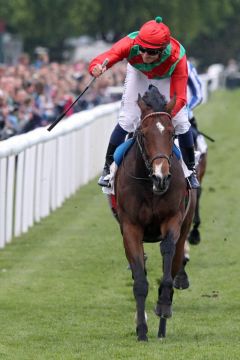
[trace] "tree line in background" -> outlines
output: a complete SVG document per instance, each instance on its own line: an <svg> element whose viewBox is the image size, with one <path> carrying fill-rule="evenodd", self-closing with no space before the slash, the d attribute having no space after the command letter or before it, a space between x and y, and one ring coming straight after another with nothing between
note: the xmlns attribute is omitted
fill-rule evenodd
<svg viewBox="0 0 240 360"><path fill-rule="evenodd" d="M163 17L163 21L170 27L173 36L177 38L185 47L189 55L197 58L201 66L203 67L215 62L227 63L228 59L233 58L240 59L240 52L239 36L240 32L240 0L173 0L169 1L163 0L154 1L150 0L69 0L16 0L0 0L0 19L6 23L7 31L22 35L24 43L24 49L31 53L36 46L43 46L49 48L53 60L61 60L61 55L64 40L67 38L86 34L98 39L102 39L112 42L131 32L139 29L143 23L159 15Z"/></svg>

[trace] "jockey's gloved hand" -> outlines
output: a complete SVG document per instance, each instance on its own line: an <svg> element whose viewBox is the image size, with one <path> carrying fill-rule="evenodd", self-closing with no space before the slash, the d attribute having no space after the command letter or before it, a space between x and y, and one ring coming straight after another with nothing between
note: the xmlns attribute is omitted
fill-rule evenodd
<svg viewBox="0 0 240 360"><path fill-rule="evenodd" d="M190 119L189 120L191 124L191 126L193 126L197 131L198 129L197 122L195 117L194 116Z"/></svg>

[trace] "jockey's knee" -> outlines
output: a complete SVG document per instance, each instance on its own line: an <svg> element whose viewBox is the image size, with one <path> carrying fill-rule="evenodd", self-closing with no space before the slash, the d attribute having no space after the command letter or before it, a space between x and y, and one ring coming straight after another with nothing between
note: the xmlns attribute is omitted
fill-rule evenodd
<svg viewBox="0 0 240 360"><path fill-rule="evenodd" d="M110 139L110 143L116 146L120 145L125 139L126 136L128 132L124 129L122 128L120 124L117 124L114 129L111 135Z"/></svg>
<svg viewBox="0 0 240 360"><path fill-rule="evenodd" d="M136 127L135 124L135 120L132 118L128 116L129 117L124 116L120 116L118 120L118 123L120 127L128 133L130 133L134 132Z"/></svg>
<svg viewBox="0 0 240 360"><path fill-rule="evenodd" d="M182 134L186 133L189 129L191 125L188 118L188 113L186 107L184 107L172 118L173 126L174 126L176 135Z"/></svg>

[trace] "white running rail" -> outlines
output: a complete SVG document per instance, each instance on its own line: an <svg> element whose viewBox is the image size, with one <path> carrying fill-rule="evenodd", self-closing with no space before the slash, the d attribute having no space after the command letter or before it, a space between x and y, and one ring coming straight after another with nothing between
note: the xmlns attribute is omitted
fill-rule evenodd
<svg viewBox="0 0 240 360"><path fill-rule="evenodd" d="M73 115L60 123L49 133L46 128L40 128L25 134L13 137L0 143L0 248L2 248L15 237L27 232L29 228L63 204L64 200L70 197L80 187L95 177L101 171L109 138L117 119L120 102L112 104L102 105L90 110L80 112Z"/></svg>

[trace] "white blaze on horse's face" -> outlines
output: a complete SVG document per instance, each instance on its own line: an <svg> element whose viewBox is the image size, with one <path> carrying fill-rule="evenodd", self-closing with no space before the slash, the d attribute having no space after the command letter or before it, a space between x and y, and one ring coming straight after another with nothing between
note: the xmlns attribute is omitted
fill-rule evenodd
<svg viewBox="0 0 240 360"><path fill-rule="evenodd" d="M162 134L165 129L165 127L159 122L157 122L156 125L161 134Z"/></svg>
<svg viewBox="0 0 240 360"><path fill-rule="evenodd" d="M162 170L163 163L158 164L160 165L155 165L154 170L154 175L157 176L162 179L164 176Z"/></svg>

